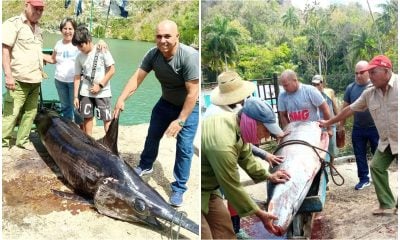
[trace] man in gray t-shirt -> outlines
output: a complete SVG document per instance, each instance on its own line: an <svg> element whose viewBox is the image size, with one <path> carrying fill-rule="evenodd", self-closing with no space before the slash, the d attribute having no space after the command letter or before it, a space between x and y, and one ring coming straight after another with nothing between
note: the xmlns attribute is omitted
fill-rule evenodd
<svg viewBox="0 0 400 240"><path fill-rule="evenodd" d="M157 25L156 32L156 39L157 47L150 50L145 56L140 66L130 79L117 101L114 111L114 117L118 117L120 111L124 111L124 103L127 98L134 93L150 71L153 70L157 78L161 84L162 92L161 98L153 108L147 137L146 138L144 149L141 155L139 164L134 170L140 176L153 172L153 164L157 157L160 140L164 134L168 136L176 137L177 141L174 175L176 181L171 184L172 192L170 199L171 206L181 206L183 202L183 193L187 190L186 183L189 177L191 162L194 151L193 146L193 141L197 130L199 115L198 99L199 87L199 56L198 51L179 42L179 35L178 28L175 22L168 20L164 20Z"/></svg>
<svg viewBox="0 0 400 240"><path fill-rule="evenodd" d="M312 86L300 83L295 72L291 70L285 70L280 77L280 83L285 91L280 93L278 97L278 109L281 119L282 129L290 122L299 121L317 121L320 119L319 115L319 111L321 111L325 120L330 119L330 112L329 107L320 92ZM329 136L332 136L331 126L327 129Z"/></svg>

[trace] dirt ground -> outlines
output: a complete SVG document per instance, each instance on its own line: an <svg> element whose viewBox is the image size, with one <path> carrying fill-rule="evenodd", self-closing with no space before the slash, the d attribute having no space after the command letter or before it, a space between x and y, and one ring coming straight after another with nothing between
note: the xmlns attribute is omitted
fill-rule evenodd
<svg viewBox="0 0 400 240"><path fill-rule="evenodd" d="M342 174L345 180L344 185L340 186L335 185L330 178L328 185L329 189L327 192L325 204L323 211L314 215L314 219L312 227L312 239L397 239L398 235L398 216L394 214L389 214L385 216L376 216L372 215L372 211L378 207L378 203L373 184L362 190L357 191L353 188L358 181L356 164L352 158L351 160L336 162L336 167L339 173ZM256 239L286 239L270 235L264 228L256 217L247 217L242 219L242 225L251 236ZM266 197L266 187L265 183L260 183L255 185L249 184L249 180L244 178L244 182L249 193L262 207ZM397 199L398 189L398 164L393 162L389 170L389 178L392 191Z"/></svg>
<svg viewBox="0 0 400 240"><path fill-rule="evenodd" d="M390 214L385 216L376 216L372 215L372 211L379 207L375 191L373 184L365 189L356 191L353 186L358 183L356 162L345 162L336 166L338 170L345 178L345 184L342 186L337 186L330 181L328 190L325 208L321 214L317 215L316 219L319 223L320 229L315 230L316 235L326 239L397 239L398 235L398 216L394 214ZM398 195L398 164L393 162L389 169L389 176L390 186L396 199Z"/></svg>
<svg viewBox="0 0 400 240"><path fill-rule="evenodd" d="M162 232L156 230L143 224L130 223L116 220L98 213L87 200L83 200L73 194L66 194L72 191L63 183L62 178L57 168L39 141L37 134L33 133L32 138L37 151L27 151L16 148L9 150L3 149L2 157L3 213L2 239L78 239L86 240L97 239L171 239L169 228ZM370 213L378 206L373 185L359 191L354 190L354 186L357 182L356 165L354 161L341 161L336 163L337 170L346 178L344 186L335 186L330 179L325 205L322 212L315 215L312 236L317 239L397 239L398 233L398 215L374 216ZM171 138L162 138L159 157L155 164L155 171L149 176L144 176L144 180L152 186L167 200L170 193L169 183L173 180L172 171L175 152L175 140ZM144 124L120 128L119 145L120 155L134 167L138 162L140 153L143 147L148 125ZM189 190L184 196L185 205L178 210L187 212L189 218L200 224L200 159L195 155L193 159L191 176L188 184ZM265 201L266 191L265 183L254 184L243 178L246 188L253 198L260 202ZM398 186L398 163L393 163L389 170L389 176L392 190L397 198ZM252 229L257 233L248 232L259 238L272 238L261 225ZM199 239L199 237L181 228L179 238L190 239ZM96 139L103 136L103 131L101 127L95 127L94 135ZM255 225L254 218L243 218L244 223ZM196 142L197 147L199 142L197 137Z"/></svg>
<svg viewBox="0 0 400 240"><path fill-rule="evenodd" d="M167 227L163 233L144 224L123 222L100 214L94 209L90 202L74 194L67 194L73 192L64 183L61 175L56 166L40 142L37 134L32 131L31 138L35 147L35 151L22 150L14 147L9 150L3 148L2 155L3 216L2 229L2 239L24 240L29 239L72 239L76 240L105 239L171 239L171 230ZM175 139L164 137L161 142L159 156L154 166L154 172L150 175L144 176L143 180L147 182L167 200L171 192L169 184L174 180L172 172L175 155ZM137 165L147 132L148 124L120 127L118 147L122 158L126 160L132 167ZM199 158L195 154L193 158L191 175L188 184L188 190L184 196L184 205L178 210L186 212L189 218L200 224L200 165ZM199 239L196 235L186 230L181 227L179 238L188 239ZM97 139L104 135L103 127L95 127L93 136ZM172 238L176 238L178 227L174 225Z"/></svg>

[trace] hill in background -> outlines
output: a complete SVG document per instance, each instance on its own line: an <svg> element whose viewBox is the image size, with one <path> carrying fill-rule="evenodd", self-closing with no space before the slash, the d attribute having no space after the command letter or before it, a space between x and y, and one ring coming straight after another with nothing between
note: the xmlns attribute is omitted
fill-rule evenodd
<svg viewBox="0 0 400 240"><path fill-rule="evenodd" d="M85 23L88 27L92 25L92 30L93 36L98 37L133 40L154 42L154 29L158 22L165 19L170 19L176 21L179 27L181 42L189 45L191 44L199 46L199 1L195 0L188 1L170 0L127 1L127 5L124 10L128 11L127 19L116 14L113 10L107 19L108 5L103 5L103 2L110 2L106 0L83 0L84 8L80 16L75 16L75 1L70 1L71 3L67 9L65 6L68 1L60 0L45 0L46 7L41 20L41 26L46 31L55 32L59 32L59 24L62 19L66 17L74 17L78 23ZM2 19L3 21L13 16L19 15L24 9L24 1L20 0L2 0ZM120 4L124 1L111 0L112 5ZM93 8L91 7L93 1Z"/></svg>

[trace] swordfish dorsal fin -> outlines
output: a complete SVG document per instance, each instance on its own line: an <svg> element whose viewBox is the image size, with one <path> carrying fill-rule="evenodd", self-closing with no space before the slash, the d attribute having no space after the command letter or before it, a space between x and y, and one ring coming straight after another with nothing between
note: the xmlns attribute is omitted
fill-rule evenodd
<svg viewBox="0 0 400 240"><path fill-rule="evenodd" d="M119 156L117 142L118 144L118 136L119 122L119 118L113 118L111 122L108 130L106 134L103 138L99 139L98 141L111 150L111 152L118 156Z"/></svg>

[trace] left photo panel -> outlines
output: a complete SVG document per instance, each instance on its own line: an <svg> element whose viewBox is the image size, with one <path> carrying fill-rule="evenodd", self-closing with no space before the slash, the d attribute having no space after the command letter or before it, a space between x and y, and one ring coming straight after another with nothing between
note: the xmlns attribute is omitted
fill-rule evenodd
<svg viewBox="0 0 400 240"><path fill-rule="evenodd" d="M2 201L2 239L200 239L200 156L199 101L200 89L199 44L200 40L199 1L69 0L2 0Z"/></svg>

